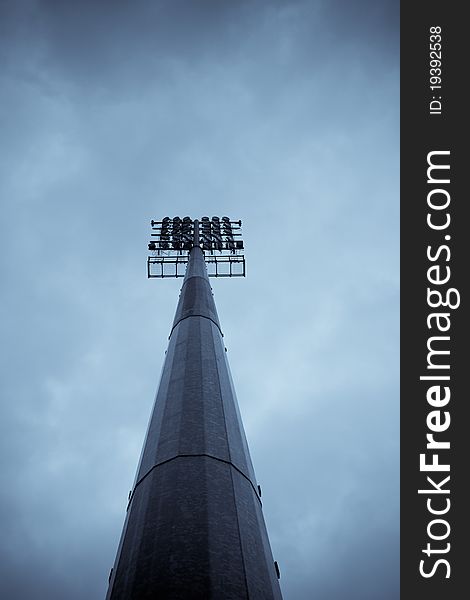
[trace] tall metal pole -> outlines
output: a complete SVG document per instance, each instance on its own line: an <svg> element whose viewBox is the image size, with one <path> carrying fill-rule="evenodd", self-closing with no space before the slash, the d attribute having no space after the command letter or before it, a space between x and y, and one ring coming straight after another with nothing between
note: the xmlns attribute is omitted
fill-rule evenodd
<svg viewBox="0 0 470 600"><path fill-rule="evenodd" d="M202 249L195 243L190 252L185 276L172 328L160 383L133 489L130 496L126 519L107 595L108 600L182 599L201 600L281 600L277 566L273 560L261 508L261 502L226 357L222 334Z"/></svg>

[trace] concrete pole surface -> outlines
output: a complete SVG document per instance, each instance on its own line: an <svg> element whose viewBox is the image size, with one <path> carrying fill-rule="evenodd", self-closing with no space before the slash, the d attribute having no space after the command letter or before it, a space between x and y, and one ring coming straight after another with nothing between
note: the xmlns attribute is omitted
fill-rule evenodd
<svg viewBox="0 0 470 600"><path fill-rule="evenodd" d="M107 600L282 600L281 594L261 508L258 490L228 365L219 322L202 250L196 245L191 251L174 321L162 375L127 512L126 520L111 577L107 596Z"/></svg>

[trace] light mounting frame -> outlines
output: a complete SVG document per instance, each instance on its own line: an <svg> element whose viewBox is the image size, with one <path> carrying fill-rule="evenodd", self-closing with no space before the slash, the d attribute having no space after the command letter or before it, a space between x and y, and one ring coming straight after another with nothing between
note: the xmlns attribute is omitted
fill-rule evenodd
<svg viewBox="0 0 470 600"><path fill-rule="evenodd" d="M173 218L165 217L160 221L151 220L152 233L148 248L150 254L147 259L147 278L173 278L184 277L185 267L189 260L189 254L192 248L197 246L203 251L209 277L233 277L246 276L244 249L241 230L242 220L232 220L225 216L221 218L214 216L210 218L206 216L194 220L187 216L183 218L177 216Z"/></svg>

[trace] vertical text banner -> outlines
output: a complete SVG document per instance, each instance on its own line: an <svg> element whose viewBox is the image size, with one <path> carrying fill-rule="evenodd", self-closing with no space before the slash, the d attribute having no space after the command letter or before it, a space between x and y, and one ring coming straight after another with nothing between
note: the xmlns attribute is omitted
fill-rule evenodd
<svg viewBox="0 0 470 600"><path fill-rule="evenodd" d="M401 3L401 491L401 600L434 599L458 600L464 597L470 580L468 560L469 520L467 516L470 449L470 424L466 417L470 400L465 380L470 374L466 341L469 336L468 283L470 252L470 235L466 218L470 197L463 184L470 172L466 164L470 156L466 140L469 130L465 93L468 68L463 60L469 35L462 3L431 1Z"/></svg>

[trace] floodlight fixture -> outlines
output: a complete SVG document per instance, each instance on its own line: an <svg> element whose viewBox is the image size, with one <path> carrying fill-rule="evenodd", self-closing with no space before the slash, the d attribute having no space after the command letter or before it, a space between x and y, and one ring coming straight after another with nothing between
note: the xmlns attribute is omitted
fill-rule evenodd
<svg viewBox="0 0 470 600"><path fill-rule="evenodd" d="M202 250L207 267L209 277L224 277L245 276L245 268L244 245L241 239L241 221L230 220L226 215L221 218L217 216L204 216L200 219L191 219L188 215L182 218L176 216L172 218L164 217L161 221L151 220L152 238L148 246L150 254L147 260L147 273L149 278L184 277L184 266L189 262L189 254L195 246Z"/></svg>

